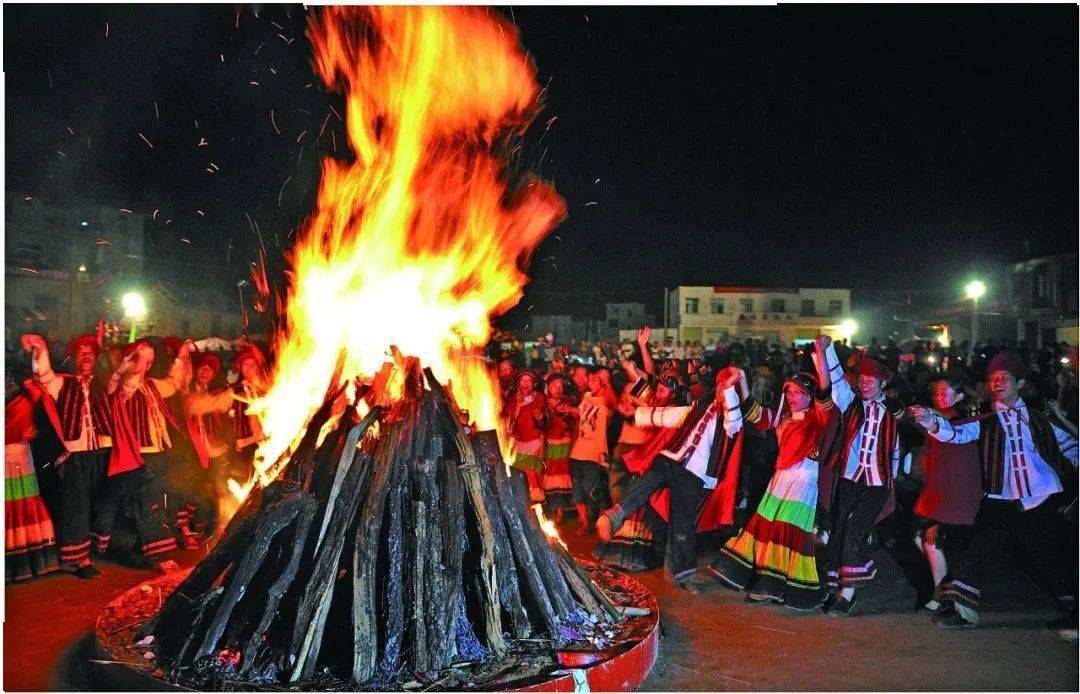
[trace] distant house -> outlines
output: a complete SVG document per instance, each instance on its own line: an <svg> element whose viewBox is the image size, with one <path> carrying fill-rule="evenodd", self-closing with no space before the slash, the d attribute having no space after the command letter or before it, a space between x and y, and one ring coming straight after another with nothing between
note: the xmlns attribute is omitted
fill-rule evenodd
<svg viewBox="0 0 1080 694"><path fill-rule="evenodd" d="M1073 346L1080 342L1080 330L1078 326L1078 253L1068 253L1036 258L1013 264L1006 278L1007 299L1011 313L1015 317L1016 335L1017 340L1026 340L1029 345L1041 347L1054 342L1066 341Z"/></svg>

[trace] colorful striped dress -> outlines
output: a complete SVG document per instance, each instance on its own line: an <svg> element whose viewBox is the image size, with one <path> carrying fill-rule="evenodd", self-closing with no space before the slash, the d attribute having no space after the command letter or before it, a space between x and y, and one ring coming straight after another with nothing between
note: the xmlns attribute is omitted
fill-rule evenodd
<svg viewBox="0 0 1080 694"><path fill-rule="evenodd" d="M512 438L512 466L523 471L528 481L531 503L541 503L545 500L540 476L544 467L545 445L544 432L540 427L545 407L545 400L542 394L533 392L520 401L513 395L510 420L510 431Z"/></svg>
<svg viewBox="0 0 1080 694"><path fill-rule="evenodd" d="M817 402L809 410L779 419L775 411L760 406L752 401L747 402L745 419L761 430L775 429L780 449L775 472L755 513L741 532L726 543L710 568L711 572L724 583L739 590L746 589L752 600L776 602L796 610L811 610L821 606L824 594L816 564L813 533L818 490L818 446L828 418L831 401Z"/></svg>
<svg viewBox="0 0 1080 694"><path fill-rule="evenodd" d="M34 402L25 394L20 394L5 405L5 548L7 581L20 581L59 570L59 562L54 525L39 491L33 458L29 443L36 433L33 421Z"/></svg>
<svg viewBox="0 0 1080 694"><path fill-rule="evenodd" d="M541 484L545 498L545 510L549 513L553 513L558 509L572 509L572 482L569 465L569 454L572 443L572 419L557 414L552 407L548 409L549 414L545 442L544 465Z"/></svg>

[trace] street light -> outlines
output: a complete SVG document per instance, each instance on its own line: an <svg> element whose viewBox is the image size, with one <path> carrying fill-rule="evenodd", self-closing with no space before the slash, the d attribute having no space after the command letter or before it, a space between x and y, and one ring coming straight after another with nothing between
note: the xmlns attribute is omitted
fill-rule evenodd
<svg viewBox="0 0 1080 694"><path fill-rule="evenodd" d="M845 338L849 344L853 344L853 337L859 328L857 322L852 319L846 319L841 324L841 329L845 336Z"/></svg>
<svg viewBox="0 0 1080 694"><path fill-rule="evenodd" d="M978 335L978 301L986 292L986 286L981 280L973 280L966 285L965 290L966 297L972 300L972 315L971 338L969 345L968 361L969 365L973 362L973 357L975 345Z"/></svg>
<svg viewBox="0 0 1080 694"><path fill-rule="evenodd" d="M129 319L131 323L129 338L129 343L134 342L136 335L136 321L146 316L148 312L145 298L138 292L132 291L124 294L121 300L121 304L125 312L125 317Z"/></svg>

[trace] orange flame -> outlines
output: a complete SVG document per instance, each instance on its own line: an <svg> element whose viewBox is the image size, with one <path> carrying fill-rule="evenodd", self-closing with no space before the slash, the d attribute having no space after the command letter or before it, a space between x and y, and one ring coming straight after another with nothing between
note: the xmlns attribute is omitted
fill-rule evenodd
<svg viewBox="0 0 1080 694"><path fill-rule="evenodd" d="M382 367L391 344L430 367L480 428L500 428L497 385L480 352L491 333L491 318L510 309L521 297L530 256L542 239L565 215L564 203L551 186L529 175L513 181L507 172L509 138L522 133L539 110L535 68L521 50L515 27L486 10L471 7L327 7L312 16L309 28L316 71L331 88L345 90L347 134L356 161L324 160L316 209L306 223L288 257L291 267L281 330L275 337L276 361L268 394L252 406L268 436L256 453L257 480L264 484L273 479L324 396L340 353L345 355L344 377L370 377ZM233 488L241 499L247 490Z"/></svg>
<svg viewBox="0 0 1080 694"><path fill-rule="evenodd" d="M532 508L536 516L541 529L548 537L555 540L564 548L568 549L566 545L562 540L558 533L555 523L543 515L541 504L534 504Z"/></svg>

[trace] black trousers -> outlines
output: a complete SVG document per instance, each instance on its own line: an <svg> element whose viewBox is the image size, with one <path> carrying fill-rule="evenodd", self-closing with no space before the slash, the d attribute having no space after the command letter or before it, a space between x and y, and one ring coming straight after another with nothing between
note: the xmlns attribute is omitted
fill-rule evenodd
<svg viewBox="0 0 1080 694"><path fill-rule="evenodd" d="M135 523L144 557L153 557L173 551L179 546L172 532L172 524L166 521L164 481L168 460L167 452L142 455L146 463L140 468L111 477L106 480L102 504L94 517L91 534L96 543L97 552L104 554L107 549L112 532L120 513L130 514Z"/></svg>
<svg viewBox="0 0 1080 694"><path fill-rule="evenodd" d="M665 488L670 489L670 504L665 555L665 568L675 575L696 569L695 541L697 520L705 492L702 480L678 463L665 456L658 456L645 474L631 481L623 492L621 502L610 511L613 531L637 510L646 504L653 493Z"/></svg>
<svg viewBox="0 0 1080 694"><path fill-rule="evenodd" d="M72 453L59 469L60 501L61 508L58 538L61 565L76 566L89 559L91 546L91 513L100 504L111 448Z"/></svg>
<svg viewBox="0 0 1080 694"><path fill-rule="evenodd" d="M976 609L982 600L981 590L987 570L1011 543L1016 542L1024 552L1039 583L1063 608L1070 608L1074 599L1077 573L1075 529L1056 515L1063 494L1055 494L1035 508L1024 510L1019 502L984 498L977 514L969 542L960 549L944 548L949 572L941 584L940 596Z"/></svg>
<svg viewBox="0 0 1080 694"><path fill-rule="evenodd" d="M608 472L603 466L594 462L570 459L569 464L572 482L572 495L574 504L585 504L588 517L580 521L592 524L598 516L602 508L606 508L611 503L608 491Z"/></svg>
<svg viewBox="0 0 1080 694"><path fill-rule="evenodd" d="M828 565L828 583L831 588L862 585L876 578L877 568L871 556L868 542L876 519L889 498L889 488L882 486L874 487L840 478L837 484L836 494L832 507L832 528L827 547Z"/></svg>

